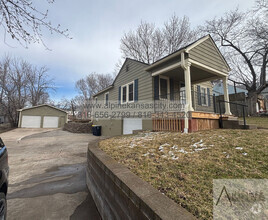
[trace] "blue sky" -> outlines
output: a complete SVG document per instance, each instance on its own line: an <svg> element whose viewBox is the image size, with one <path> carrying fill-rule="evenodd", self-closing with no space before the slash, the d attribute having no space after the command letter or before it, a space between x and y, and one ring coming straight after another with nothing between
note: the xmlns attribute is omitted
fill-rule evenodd
<svg viewBox="0 0 268 220"><path fill-rule="evenodd" d="M78 94L75 88L75 82L81 78L92 72L105 73L113 73L115 65L121 56L120 49L120 39L124 33L136 28L139 24L141 20L151 22L156 24L156 26L160 26L174 14L180 17L184 15L188 16L193 27L203 24L205 20L210 19L238 6L243 10L253 6L255 0L190 0L186 1L170 0L134 0L130 1L124 0L100 0L96 1L82 0L55 0L55 3L48 5L45 0L36 2L38 8L42 10L49 9L49 18L56 26L59 22L63 28L68 28L70 34L73 39L68 39L56 34L51 35L44 31L44 40L51 51L45 49L43 45L39 44L31 44L28 49L23 48L16 42L8 38L6 41L10 46L4 44L3 29L0 28L0 56L2 57L6 54L22 58L35 65L40 66L46 65L49 69L49 74L54 80L57 90L51 94L52 99L57 101L64 97L69 98L73 97Z"/></svg>

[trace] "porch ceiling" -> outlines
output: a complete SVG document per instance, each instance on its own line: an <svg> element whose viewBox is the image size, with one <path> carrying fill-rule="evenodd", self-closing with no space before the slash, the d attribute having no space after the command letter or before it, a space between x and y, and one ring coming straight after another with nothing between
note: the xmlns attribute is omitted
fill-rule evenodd
<svg viewBox="0 0 268 220"><path fill-rule="evenodd" d="M219 79L220 77L212 73L196 67L195 66L191 66L190 68L191 76L191 81L193 84L202 82L209 81L215 79ZM167 77L172 78L177 81L181 81L184 82L184 70L180 67L177 68L172 70L171 70L160 75L165 76L169 76Z"/></svg>

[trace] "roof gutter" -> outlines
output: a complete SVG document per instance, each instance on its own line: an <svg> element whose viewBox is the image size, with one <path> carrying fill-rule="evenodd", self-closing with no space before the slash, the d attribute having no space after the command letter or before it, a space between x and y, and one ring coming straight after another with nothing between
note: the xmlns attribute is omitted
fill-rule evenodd
<svg viewBox="0 0 268 220"><path fill-rule="evenodd" d="M113 88L113 85L110 86L100 91L92 96L93 97L94 97L112 88Z"/></svg>

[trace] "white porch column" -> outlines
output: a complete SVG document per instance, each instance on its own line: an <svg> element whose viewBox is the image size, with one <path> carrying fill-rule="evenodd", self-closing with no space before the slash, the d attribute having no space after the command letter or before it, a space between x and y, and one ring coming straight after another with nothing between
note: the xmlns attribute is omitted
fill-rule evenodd
<svg viewBox="0 0 268 220"><path fill-rule="evenodd" d="M229 102L229 96L228 89L228 85L227 80L228 82L228 77L225 77L221 80L223 80L223 84L224 96L224 101L227 101L227 102L225 102L225 114L227 115L231 115L230 108L230 104L228 103L226 103Z"/></svg>
<svg viewBox="0 0 268 220"><path fill-rule="evenodd" d="M191 64L190 62L186 62L185 65L184 73L185 81L185 88L186 100L186 104L188 104L188 111L194 111L193 107L192 106L192 101L191 84L191 77L190 68Z"/></svg>
<svg viewBox="0 0 268 220"><path fill-rule="evenodd" d="M186 103L185 108L185 119L184 117L185 122L184 133L188 133L189 127L189 117L188 119L189 113L187 112L191 111L195 111L194 110L192 106L192 101L191 84L191 76L190 69L191 63L186 61L184 66L184 70L185 86Z"/></svg>

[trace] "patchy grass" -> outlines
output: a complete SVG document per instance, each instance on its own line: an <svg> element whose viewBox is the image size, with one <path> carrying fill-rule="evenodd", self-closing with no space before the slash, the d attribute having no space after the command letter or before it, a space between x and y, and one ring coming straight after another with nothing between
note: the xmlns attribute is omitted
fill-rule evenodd
<svg viewBox="0 0 268 220"><path fill-rule="evenodd" d="M246 123L249 124L253 124L258 126L256 127L267 128L268 128L268 117L246 117ZM243 120L243 118L239 118L239 120Z"/></svg>
<svg viewBox="0 0 268 220"><path fill-rule="evenodd" d="M212 219L212 185L213 179L228 178L268 178L268 166L267 162L268 154L268 130L254 130L254 132L249 130L214 130L212 131L205 131L188 134L155 132L143 133L136 135L117 137L101 141L99 147L110 155L120 163L128 167L130 170L149 183L200 219Z"/></svg>

